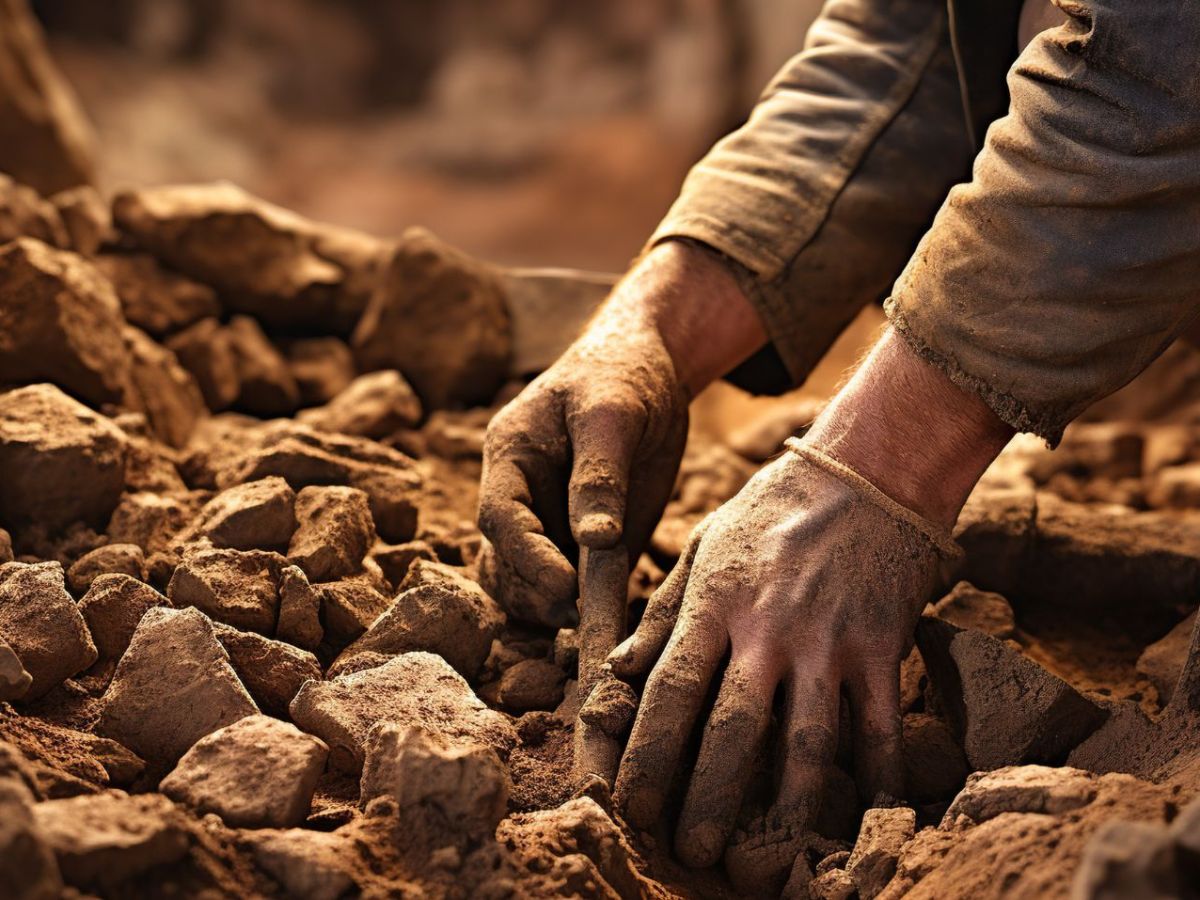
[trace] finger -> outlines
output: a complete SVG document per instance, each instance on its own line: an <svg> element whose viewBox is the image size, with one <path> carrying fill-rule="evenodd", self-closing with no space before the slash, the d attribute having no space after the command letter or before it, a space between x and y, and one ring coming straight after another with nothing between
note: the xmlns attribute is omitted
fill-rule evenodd
<svg viewBox="0 0 1200 900"><path fill-rule="evenodd" d="M568 503L572 533L580 545L601 549L616 546L623 534L631 466L636 449L644 430L644 412L630 403L605 401L593 404L567 418L567 426L572 446L573 462L568 491Z"/></svg>
<svg viewBox="0 0 1200 900"><path fill-rule="evenodd" d="M808 666L797 669L790 679L787 721L783 743L784 758L776 808L788 812L790 818L807 828L816 819L827 770L832 762L837 746L840 682L832 666Z"/></svg>
<svg viewBox="0 0 1200 900"><path fill-rule="evenodd" d="M898 664L870 664L846 682L853 722L855 773L861 799L871 804L881 793L893 800L901 798L904 793L902 753L902 728Z"/></svg>
<svg viewBox="0 0 1200 900"><path fill-rule="evenodd" d="M707 517L693 531L685 551L664 581L652 595L640 622L634 633L617 646L609 656L608 661L617 677L626 680L643 676L650 671L666 644L676 623L696 553L709 522Z"/></svg>
<svg viewBox="0 0 1200 900"><path fill-rule="evenodd" d="M739 655L735 647L733 659L725 672L718 697L706 725L701 747L681 814L676 839L677 856L687 865L697 868L709 867L719 861L734 827L746 788L754 771L752 763L767 734L778 673L762 661L746 654Z"/></svg>
<svg viewBox="0 0 1200 900"><path fill-rule="evenodd" d="M525 474L512 458L488 460L481 482L478 518L480 529L494 546L497 556L526 582L535 585L556 602L568 603L573 599L576 588L576 578L574 569L550 539L545 536L543 525L533 511L533 501Z"/></svg>
<svg viewBox="0 0 1200 900"><path fill-rule="evenodd" d="M693 725L703 703L711 680L724 654L727 644L727 634L712 623L684 616L680 622L672 639L649 678L620 768L616 785L616 797L629 822L639 828L649 828L659 816L670 783Z"/></svg>
<svg viewBox="0 0 1200 900"><path fill-rule="evenodd" d="M547 595L538 584L526 580L505 560L498 557L489 541L485 537L482 542L478 562L480 584L489 595L496 599L509 614L517 618L555 629L573 626L577 621L575 604Z"/></svg>

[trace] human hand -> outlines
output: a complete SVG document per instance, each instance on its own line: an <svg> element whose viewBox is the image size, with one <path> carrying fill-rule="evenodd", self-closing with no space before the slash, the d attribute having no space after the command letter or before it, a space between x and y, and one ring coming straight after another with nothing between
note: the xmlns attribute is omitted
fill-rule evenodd
<svg viewBox="0 0 1200 900"><path fill-rule="evenodd" d="M622 544L634 558L648 540L672 489L687 433L687 406L694 393L755 350L764 341L759 321L730 274L710 253L680 244L664 244L647 255L615 291L588 328L566 353L492 420L485 442L479 513L480 527L492 546L481 566L490 589L511 613L556 628L571 621L577 580L572 561L579 546L605 550Z"/></svg>

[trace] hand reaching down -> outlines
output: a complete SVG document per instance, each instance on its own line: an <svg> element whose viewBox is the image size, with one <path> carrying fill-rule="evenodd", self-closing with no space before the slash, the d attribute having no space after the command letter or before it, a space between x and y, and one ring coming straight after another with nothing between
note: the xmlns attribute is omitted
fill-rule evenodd
<svg viewBox="0 0 1200 900"><path fill-rule="evenodd" d="M915 623L937 579L940 559L955 550L942 529L892 501L859 476L816 449L800 444L765 468L698 530L686 555L652 599L639 629L609 657L616 676L627 679L650 672L616 783L616 797L630 823L645 829L657 819L686 742L724 657L730 658L706 725L676 831L676 853L691 866L708 866L719 860L734 829L756 755L766 735L777 686L786 687L786 720L774 812L802 829L814 821L824 778L838 743L839 703L844 691L851 705L856 776L861 794L868 800L880 793L903 796L898 672L901 659L910 649Z"/></svg>

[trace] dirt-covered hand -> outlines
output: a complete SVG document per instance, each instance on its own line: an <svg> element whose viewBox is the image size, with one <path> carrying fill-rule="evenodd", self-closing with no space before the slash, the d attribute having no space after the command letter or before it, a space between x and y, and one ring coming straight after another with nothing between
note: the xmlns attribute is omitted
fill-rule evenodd
<svg viewBox="0 0 1200 900"><path fill-rule="evenodd" d="M937 579L941 556L954 551L941 529L895 503L834 460L801 444L762 470L698 530L691 547L653 598L637 631L609 658L617 677L630 678L650 672L616 783L616 796L631 824L646 829L657 819L686 743L723 660L729 658L703 737L676 831L676 852L688 865L707 866L719 861L734 828L756 755L766 736L778 685L786 685L784 742L774 809L804 828L815 818L825 774L838 744L839 704L844 692L851 707L856 778L863 796L902 795L898 666L911 645L915 623Z"/></svg>

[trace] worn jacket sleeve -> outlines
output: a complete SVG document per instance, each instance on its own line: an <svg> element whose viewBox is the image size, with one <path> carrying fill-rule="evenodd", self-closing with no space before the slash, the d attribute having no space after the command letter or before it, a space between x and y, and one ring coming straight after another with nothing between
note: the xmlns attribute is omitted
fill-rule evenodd
<svg viewBox="0 0 1200 900"><path fill-rule="evenodd" d="M803 380L862 305L883 299L952 185L968 177L972 152L966 129L943 0L831 0L810 31L804 50L787 64L770 85L745 125L717 144L689 173L680 195L650 242L679 238L698 240L730 259L788 373L788 387Z"/></svg>
<svg viewBox="0 0 1200 900"><path fill-rule="evenodd" d="M1192 321L1200 298L1200 2L1162 3L1133 0L1056 0L1069 17L1066 25L1040 34L1021 55L1009 75L1010 112L991 126L970 182L952 191L895 287L887 306L894 325L924 357L982 398L1010 425L1057 442L1065 425L1090 404L1131 380Z"/></svg>

